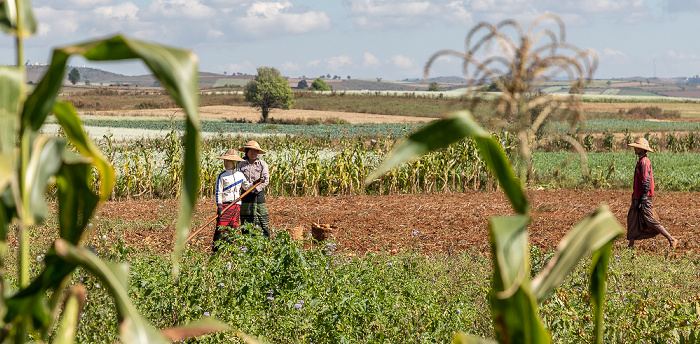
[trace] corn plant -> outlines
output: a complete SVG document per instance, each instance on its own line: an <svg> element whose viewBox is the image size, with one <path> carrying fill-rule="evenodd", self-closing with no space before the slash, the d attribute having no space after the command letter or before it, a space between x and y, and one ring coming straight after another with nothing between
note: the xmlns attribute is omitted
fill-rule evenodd
<svg viewBox="0 0 700 344"><path fill-rule="evenodd" d="M492 258L494 267L489 295L494 329L498 343L551 343L551 338L538 314L538 306L566 277L587 254L593 252L590 289L594 313L596 343L602 343L603 325L603 306L606 287L607 267L614 239L624 232L607 206L603 205L576 225L559 244L557 252L548 265L534 278L530 278L527 226L531 220L530 207L520 181L516 176L502 147L489 133L479 126L468 111L460 111L452 114L447 118L434 122L414 134L393 149L379 167L368 176L364 183L369 183L387 171L415 157L449 146L467 136L473 138L478 147L480 155L500 185L513 207L514 215L491 218L489 224ZM490 343L490 341L460 333L454 339L454 343Z"/></svg>
<svg viewBox="0 0 700 344"><path fill-rule="evenodd" d="M508 129L517 134L520 145L519 154L520 161L519 176L522 182L530 181L533 175L531 151L536 134L541 134L541 128L555 113L570 121L572 128L584 121L579 95L590 81L597 66L597 58L594 52L581 49L565 41L565 27L560 18L552 14L547 14L536 19L526 32L517 22L510 20L503 21L496 25L483 22L474 27L467 35L465 46L467 51L443 50L436 53L428 60L425 69L426 80L431 64L443 55L453 55L463 60L463 73L469 82L469 88L474 90L465 100L466 106L473 114L481 102L491 98L484 93L492 89L500 92L493 103L496 110L496 117L490 117L490 122L499 127ZM561 74L566 74L570 81L570 93L565 99L537 91L537 85L551 80ZM535 30L548 20L553 21L559 28L558 32L549 29ZM556 134L567 141L576 141L570 134ZM582 157L586 154L580 144L574 146ZM494 86L483 89L477 86L489 83ZM511 30L517 33L517 38L507 34ZM559 109L566 105L567 109ZM486 58L480 59L480 54Z"/></svg>
<svg viewBox="0 0 700 344"><path fill-rule="evenodd" d="M410 136L391 151L381 165L366 178L365 183L370 183L387 171L418 156L443 149L469 136L475 141L479 154L505 193L513 208L515 215L494 217L489 223L493 270L489 299L495 335L498 343L551 343L551 337L538 314L538 305L561 283L583 257L593 252L590 289L594 312L594 337L596 343L603 343L603 308L606 288L607 268L613 242L623 232L612 213L604 204L576 225L559 244L557 252L548 265L534 278L530 278L527 226L531 220L530 209L522 184L526 182L531 174L530 141L552 111L561 105L560 101L547 97L528 98L527 94L537 80L548 80L563 71L568 73L572 82L572 95L567 99L575 119L582 120L578 99L574 96L592 76L596 60L589 61L590 54L564 42L564 26L557 16L544 16L554 19L560 26L561 41L557 40L555 33L547 30L537 35L532 31L543 18L536 20L526 35L515 21L505 21L496 26L481 22L467 36L467 52L443 51L434 54L426 65L426 76L433 61L444 54L456 55L464 59L463 70L468 77L470 63L476 67L471 87L490 78L502 93L496 102L500 114L507 123L513 121L520 141L520 179L514 172L501 144L479 125L468 110L455 112L446 118L433 122ZM495 41L506 56L492 55L484 61L479 61L474 55L485 44L487 48ZM490 343L490 341L460 333L454 339L454 343ZM505 27L515 28L520 35L520 46L501 31ZM483 97L478 92L468 95L467 108L474 108ZM486 32L485 36L472 47L471 38L483 28ZM556 50L561 47L575 51L574 57L557 55ZM585 153L580 144L569 135L560 137L578 148L579 152ZM537 40L543 36L553 41L536 48ZM506 73L491 65L508 68ZM535 107L539 113L532 117Z"/></svg>
<svg viewBox="0 0 700 344"><path fill-rule="evenodd" d="M0 27L15 38L17 54L17 66L0 66L0 221L0 249L5 250L8 231L16 230L18 241L19 283L17 291L9 286L4 275L0 297L0 343L12 343L53 341L66 344L74 340L86 291L79 282L68 289L72 273L81 266L99 278L110 292L116 306L121 340L126 343L165 343L190 336L225 329L225 325L210 319L188 326L159 332L137 312L127 293L127 270L122 266L104 261L81 244L87 240L89 223L96 207L110 196L115 182L114 169L96 145L85 133L78 115L71 104L57 101L69 56L78 55L92 61L140 59L147 65L170 95L186 113L185 149L181 188L181 208L172 260L173 277L178 275L180 255L188 232L199 187L199 130L197 84L197 58L190 52L118 36L54 49L47 72L32 92L27 95L22 41L36 32L37 26L29 0L6 0L0 3ZM52 180L56 181L59 230L58 237L45 256L43 269L35 277L30 276L29 228L46 220L48 211L45 193ZM50 112L54 114L66 137L52 137L41 134L40 130ZM98 189L94 188L92 177L93 169L98 171Z"/></svg>

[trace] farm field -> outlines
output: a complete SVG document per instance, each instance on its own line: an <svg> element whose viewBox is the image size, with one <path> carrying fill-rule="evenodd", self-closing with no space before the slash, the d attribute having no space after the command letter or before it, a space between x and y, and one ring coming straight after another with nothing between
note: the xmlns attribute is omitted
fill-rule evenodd
<svg viewBox="0 0 700 344"><path fill-rule="evenodd" d="M512 209L502 192L470 192L454 194L425 194L378 196L298 197L270 197L268 201L271 226L278 231L303 225L305 234L309 234L311 223L331 224L338 227L333 231L338 250L362 255L371 252L383 252L393 254L404 251L415 251L425 254L450 253L475 250L485 254L489 253L488 218L492 216L510 214ZM597 208L600 203L607 203L618 220L624 227L631 191L573 190L530 190L528 194L537 215L530 227L530 242L544 250L552 250L574 224ZM173 235L173 223L176 218L177 200L145 200L135 201L107 202L98 213L102 221L122 219L125 227L131 227L134 220L158 219L148 224L126 233L115 227L113 234L122 236L127 244L139 250L154 250L165 254L170 252ZM679 249L673 254L700 257L700 192L660 192L653 202L662 223L680 242ZM197 228L216 213L212 199L199 199L193 228ZM636 249L661 254L669 254L665 239L659 237L639 242ZM191 247L199 251L209 251L214 227L210 226L191 240ZM624 239L618 239L616 246L626 246Z"/></svg>

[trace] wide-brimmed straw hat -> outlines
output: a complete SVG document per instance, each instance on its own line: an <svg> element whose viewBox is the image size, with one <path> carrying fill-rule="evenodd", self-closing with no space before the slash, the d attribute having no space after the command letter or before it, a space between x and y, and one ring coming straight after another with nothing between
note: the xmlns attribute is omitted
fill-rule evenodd
<svg viewBox="0 0 700 344"><path fill-rule="evenodd" d="M248 141L244 146L239 148L239 151L244 152L245 152L246 149L254 149L258 151L258 154L265 154L266 152L260 148L260 146L258 143L258 142L251 140L252 141Z"/></svg>
<svg viewBox="0 0 700 344"><path fill-rule="evenodd" d="M220 159L234 161L245 161L238 154L236 150L232 149L228 149L223 155L216 158Z"/></svg>
<svg viewBox="0 0 700 344"><path fill-rule="evenodd" d="M644 137L639 137L632 143L628 144L628 146L644 149L645 150L653 153L654 152L650 147L647 139L643 138Z"/></svg>

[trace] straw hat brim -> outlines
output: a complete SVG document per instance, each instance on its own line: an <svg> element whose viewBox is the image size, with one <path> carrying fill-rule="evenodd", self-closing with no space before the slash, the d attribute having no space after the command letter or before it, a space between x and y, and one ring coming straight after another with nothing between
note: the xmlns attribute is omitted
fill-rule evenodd
<svg viewBox="0 0 700 344"><path fill-rule="evenodd" d="M635 143L630 143L627 145L633 147L643 149L645 150L653 153L654 151L648 146L643 145Z"/></svg>
<svg viewBox="0 0 700 344"><path fill-rule="evenodd" d="M219 159L220 159L232 161L243 161L245 160L236 155L224 155L216 158Z"/></svg>
<svg viewBox="0 0 700 344"><path fill-rule="evenodd" d="M246 149L252 149L258 151L258 154L264 154L267 152L259 148L255 147L248 146L244 146L238 149L240 150L238 151L245 152Z"/></svg>

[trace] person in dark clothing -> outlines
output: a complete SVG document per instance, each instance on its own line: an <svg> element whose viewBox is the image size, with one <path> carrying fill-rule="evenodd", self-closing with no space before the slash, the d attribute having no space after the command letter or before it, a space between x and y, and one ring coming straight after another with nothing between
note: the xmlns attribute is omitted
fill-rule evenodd
<svg viewBox="0 0 700 344"><path fill-rule="evenodd" d="M258 158L258 155L266 153L256 141L249 141L244 146L239 148L239 151L245 152L244 161L238 162L238 168L244 175L247 180L253 181L253 185L261 182L255 189L242 198L241 212L240 216L242 224L250 223L262 230L264 236L270 237L269 220L269 216L265 198L265 187L269 184L270 178L269 169L266 162Z"/></svg>
<svg viewBox="0 0 700 344"><path fill-rule="evenodd" d="M627 238L629 242L628 247L633 247L636 240L651 238L661 233L667 239L671 248L675 249L679 241L671 236L658 220L658 216L651 205L654 197L654 182L653 171L650 159L647 156L647 152L653 152L646 139L641 137L629 144L635 151L639 158L635 168L633 186L632 203L627 215Z"/></svg>

